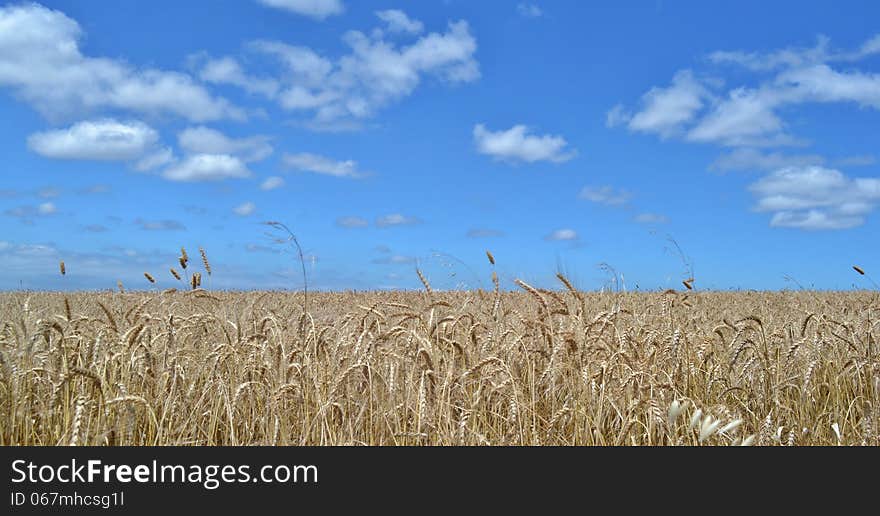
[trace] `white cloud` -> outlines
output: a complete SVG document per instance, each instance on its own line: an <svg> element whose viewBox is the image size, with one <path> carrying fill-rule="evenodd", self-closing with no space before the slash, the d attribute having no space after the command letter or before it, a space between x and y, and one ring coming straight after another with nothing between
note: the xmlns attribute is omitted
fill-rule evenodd
<svg viewBox="0 0 880 516"><path fill-rule="evenodd" d="M786 96L784 100L790 102L854 102L863 107L871 107L880 110L880 74L867 74L856 71L846 73L836 71L824 64L789 70L780 74L775 81L776 85L782 88Z"/></svg>
<svg viewBox="0 0 880 516"><path fill-rule="evenodd" d="M779 103L778 97L771 91L738 88L729 92L728 98L721 102L694 127L687 133L687 139L696 142L714 142L729 145L760 145L762 141L767 143L766 135L779 134L783 127L783 123L773 110Z"/></svg>
<svg viewBox="0 0 880 516"><path fill-rule="evenodd" d="M261 135L239 139L231 138L216 130L202 126L185 129L178 134L178 144L185 151L192 154L225 154L235 156L246 162L260 161L272 154L273 148L268 142L269 138Z"/></svg>
<svg viewBox="0 0 880 516"><path fill-rule="evenodd" d="M756 86L735 86L719 99L707 86L709 81L697 81L689 70L679 71L669 88L653 88L644 95L642 111L632 115L620 104L606 114L606 124L610 127L626 123L629 130L655 133L664 138L681 135L688 141L729 146L768 147L806 144L801 140L787 133L787 125L780 115L786 107L811 103L854 103L864 108L880 109L880 74L868 73L857 70L834 70L828 63L839 62L853 62L880 51L880 34L867 41L855 52L830 51L827 38L820 37L815 47L783 49L767 53L750 53L739 51L716 52L709 55L709 60L716 64L735 63L753 72L767 72L772 76ZM713 89L722 87L720 82L712 81Z"/></svg>
<svg viewBox="0 0 880 516"><path fill-rule="evenodd" d="M370 224L368 221L362 218L354 216L348 216L337 219L336 224L341 227L348 228L357 228L366 227Z"/></svg>
<svg viewBox="0 0 880 516"><path fill-rule="evenodd" d="M617 104L606 113L606 127L611 128L626 124L632 119L632 113L628 112L622 104Z"/></svg>
<svg viewBox="0 0 880 516"><path fill-rule="evenodd" d="M531 163L538 161L564 162L574 158L578 152L567 148L568 144L563 137L555 135L547 135L537 136L528 134L528 128L524 125L516 125L507 130L501 130L494 132L485 128L484 124L476 124L473 130L473 136L478 152L492 156L497 159L513 162L522 161Z"/></svg>
<svg viewBox="0 0 880 516"><path fill-rule="evenodd" d="M343 39L350 49L349 53L335 60L321 56L310 48L290 45L275 41L257 41L250 44L249 49L275 56L284 66L286 71L279 80L283 85L276 99L284 109L306 112L312 116L309 126L313 128L357 128L360 122L371 117L384 107L412 94L426 76L433 76L449 83L463 83L477 80L480 75L479 66L474 57L477 46L466 21L449 23L445 33L433 32L422 36L410 45L401 46L385 39L381 31L375 31L369 36L359 31L348 31Z"/></svg>
<svg viewBox="0 0 880 516"><path fill-rule="evenodd" d="M285 183L284 179L278 176L272 176L267 178L261 183L260 188L261 190L268 191L276 189L282 187Z"/></svg>
<svg viewBox="0 0 880 516"><path fill-rule="evenodd" d="M53 202L46 202L38 205L37 210L40 215L48 215L56 213L57 209Z"/></svg>
<svg viewBox="0 0 880 516"><path fill-rule="evenodd" d="M261 4L270 7L285 10L297 14L306 16L318 20L323 20L330 16L342 14L344 11L344 6L341 0L256 0Z"/></svg>
<svg viewBox="0 0 880 516"><path fill-rule="evenodd" d="M534 4L522 2L517 5L517 10L518 14L524 17L533 18L537 18L543 16L544 13L540 7Z"/></svg>
<svg viewBox="0 0 880 516"><path fill-rule="evenodd" d="M653 213L641 213L634 218L635 221L642 224L665 224L669 222L669 219L665 215Z"/></svg>
<svg viewBox="0 0 880 516"><path fill-rule="evenodd" d="M683 70L676 73L670 86L665 88L655 87L643 95L642 100L643 108L629 119L628 126L630 130L658 134L662 137L668 137L678 132L683 124L690 122L704 105L704 100L710 95L707 89L693 77L693 73L689 70ZM613 116L609 113L608 123L620 115Z"/></svg>
<svg viewBox="0 0 880 516"><path fill-rule="evenodd" d="M593 202L612 206L616 206L626 204L632 196L629 191L617 189L617 190L610 186L603 186L599 187L584 187L581 191L578 196L581 199Z"/></svg>
<svg viewBox="0 0 880 516"><path fill-rule="evenodd" d="M572 241L577 239L578 235L576 231L571 229L557 229L545 237L545 240L552 241Z"/></svg>
<svg viewBox="0 0 880 516"><path fill-rule="evenodd" d="M794 155L772 152L766 153L754 148L738 148L720 156L709 166L710 170L722 172L738 170L747 171L768 171L788 167L802 167L812 165L821 165L825 163L825 159L821 156L816 154Z"/></svg>
<svg viewBox="0 0 880 516"><path fill-rule="evenodd" d="M708 57L710 61L716 64L735 64L754 71L769 71L775 69L806 65L824 61L829 59L828 38L820 36L815 46L810 48L789 48L766 53L735 51L718 51L711 53Z"/></svg>
<svg viewBox="0 0 880 516"><path fill-rule="evenodd" d="M245 113L224 99L212 95L186 74L149 68L137 69L120 60L88 57L82 54L78 45L83 33L78 23L61 12L35 4L0 7L0 86L10 87L16 96L32 105L45 116L52 118L68 117L81 112L102 108L134 111L144 113L166 113L197 121L231 118L244 119Z"/></svg>
<svg viewBox="0 0 880 516"><path fill-rule="evenodd" d="M177 161L171 148L165 147L149 154L140 159L134 166L135 169L139 171L147 171L167 165Z"/></svg>
<svg viewBox="0 0 880 516"><path fill-rule="evenodd" d="M248 216L254 213L256 209L255 203L251 202L246 202L234 208L233 211L236 215L244 217L244 216Z"/></svg>
<svg viewBox="0 0 880 516"><path fill-rule="evenodd" d="M806 48L793 47L766 53L737 51L720 51L711 53L708 57L710 61L716 64L735 64L753 71L771 71L779 69L803 67L828 62L842 61L846 62L857 61L875 54L880 53L880 33L867 40L855 51L835 51L830 48L830 39L825 36L818 36L815 46Z"/></svg>
<svg viewBox="0 0 880 516"><path fill-rule="evenodd" d="M56 159L119 161L130 161L142 156L158 142L158 133L148 126L140 122L119 122L111 119L77 122L69 128L35 133L28 137L28 145L31 150L43 156Z"/></svg>
<svg viewBox="0 0 880 516"><path fill-rule="evenodd" d="M294 169L304 171L340 177L356 178L361 177L365 174L357 170L357 162L352 160L338 161L319 155L308 153L299 153L297 154L285 154L283 158L284 164Z"/></svg>
<svg viewBox="0 0 880 516"><path fill-rule="evenodd" d="M760 212L772 212L771 226L807 229L843 229L858 226L864 223L866 215L873 211L880 200L880 178L861 178L851 179L839 171L818 166L781 168L752 184L750 189L757 199L755 209Z"/></svg>
<svg viewBox="0 0 880 516"><path fill-rule="evenodd" d="M417 34L422 32L424 28L423 23L418 20L411 19L401 10L394 9L392 10L376 11L375 13L378 18L385 22L389 31L394 32L403 32L413 34Z"/></svg>
<svg viewBox="0 0 880 516"><path fill-rule="evenodd" d="M407 225L411 225L420 223L419 219L415 217L404 216L404 215L398 213L396 214L391 214L381 217L376 220L376 226L381 228L394 226Z"/></svg>
<svg viewBox="0 0 880 516"><path fill-rule="evenodd" d="M280 86L277 80L266 78L260 78L247 75L237 61L229 56L215 59L205 59L198 76L204 81L216 84L227 84L239 87L252 94L259 94L269 98L275 98Z"/></svg>
<svg viewBox="0 0 880 516"><path fill-rule="evenodd" d="M162 174L164 178L174 181L188 182L211 181L233 178L246 178L251 176L251 172L242 160L233 156L221 154L197 154L188 157L166 169Z"/></svg>

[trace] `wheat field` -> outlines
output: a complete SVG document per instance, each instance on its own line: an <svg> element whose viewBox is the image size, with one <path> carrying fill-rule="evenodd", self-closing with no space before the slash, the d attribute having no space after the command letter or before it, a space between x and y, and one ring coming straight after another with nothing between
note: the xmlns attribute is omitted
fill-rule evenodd
<svg viewBox="0 0 880 516"><path fill-rule="evenodd" d="M296 292L214 292L192 283L189 289L133 292L8 292L0 295L0 445L877 445L880 396L879 304L876 292L706 292L685 290L648 293L579 292L560 275L560 290L540 290L520 281L516 290L472 291L432 291L425 277L425 291L308 293Z"/></svg>

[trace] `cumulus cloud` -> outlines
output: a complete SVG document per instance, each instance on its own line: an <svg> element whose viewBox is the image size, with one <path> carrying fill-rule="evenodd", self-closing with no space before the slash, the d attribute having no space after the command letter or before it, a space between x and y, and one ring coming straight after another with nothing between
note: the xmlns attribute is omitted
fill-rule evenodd
<svg viewBox="0 0 880 516"><path fill-rule="evenodd" d="M476 124L473 130L473 136L478 152L500 160L511 162L524 162L531 163L539 161L548 161L558 163L567 161L575 157L577 152L569 147L565 139L560 136L547 134L540 136L528 134L528 128L524 125L516 125L507 130L492 131L487 129L483 124Z"/></svg>
<svg viewBox="0 0 880 516"><path fill-rule="evenodd" d="M366 227L370 224L367 220L360 217L352 216L347 216L336 219L336 225L341 227L348 228L359 228Z"/></svg>
<svg viewBox="0 0 880 516"><path fill-rule="evenodd" d="M380 217L376 220L376 226L381 228L388 227L406 225L412 225L420 223L419 218L407 216L397 213L391 214Z"/></svg>
<svg viewBox="0 0 880 516"><path fill-rule="evenodd" d="M787 145L801 145L806 142L788 133L788 125L780 114L786 107L811 103L852 103L864 108L880 109L880 75L856 70L843 71L832 68L830 63L841 62L851 63L878 52L880 35L865 42L856 52L831 51L827 38L820 38L816 46L811 48L791 48L765 53L749 53L741 51L722 51L709 54L709 62L716 64L737 64L750 71L770 75L755 86L736 86L717 96L712 90L722 87L719 81L698 80L690 70L679 71L668 88L654 87L643 96L641 110L631 115L623 105L617 105L606 114L607 126L626 125L630 130L657 134L663 138L679 135L688 141L738 147L767 147Z"/></svg>
<svg viewBox="0 0 880 516"><path fill-rule="evenodd" d="M20 4L0 8L0 85L10 88L17 97L27 102L49 118L59 118L101 108L174 115L194 121L203 121L227 118L244 119L246 114L225 99L214 96L186 74L150 68L138 69L120 60L84 56L79 47L83 32L79 24L59 11L49 9L37 4Z"/></svg>
<svg viewBox="0 0 880 516"><path fill-rule="evenodd" d="M231 138L216 130L203 126L186 128L178 134L178 144L185 152L195 154L212 154L219 155L223 154L235 156L246 162L260 161L268 157L273 152L273 148L268 142L270 138L261 135L243 138Z"/></svg>
<svg viewBox="0 0 880 516"><path fill-rule="evenodd" d="M254 213L256 209L256 205L252 202L245 202L233 208L233 211L236 215L244 217L244 216L248 216Z"/></svg>
<svg viewBox="0 0 880 516"><path fill-rule="evenodd" d="M578 235L576 231L572 229L557 229L546 236L544 240L551 241L572 241L577 239Z"/></svg>
<svg viewBox="0 0 880 516"><path fill-rule="evenodd" d="M587 186L582 189L578 196L579 199L586 200L597 203L612 206L619 206L627 203L632 196L630 192L620 189L616 189L611 186L605 186L595 187Z"/></svg>
<svg viewBox="0 0 880 516"><path fill-rule="evenodd" d="M293 13L305 16L318 20L323 20L330 16L342 14L344 11L344 6L341 0L256 0L262 5L287 11Z"/></svg>
<svg viewBox="0 0 880 516"><path fill-rule="evenodd" d="M147 125L137 121L121 122L111 119L83 121L66 128L35 133L29 136L27 141L29 149L43 156L55 159L117 161L130 161L142 156L155 145L159 137L157 132Z"/></svg>
<svg viewBox="0 0 880 516"><path fill-rule="evenodd" d="M682 70L674 75L671 86L665 88L654 87L642 96L642 109L633 115L628 121L628 128L633 131L656 133L663 137L671 136L680 130L682 125L692 120L702 107L709 94L708 90L696 79L690 70Z"/></svg>
<svg viewBox="0 0 880 516"><path fill-rule="evenodd" d="M222 154L197 154L188 157L164 170L161 176L172 181L189 182L212 181L234 178L246 178L252 176L251 172L242 160L233 156Z"/></svg>
<svg viewBox="0 0 880 516"><path fill-rule="evenodd" d="M642 224L664 224L669 222L669 218L664 215L653 213L641 213L634 218L635 221Z"/></svg>
<svg viewBox="0 0 880 516"><path fill-rule="evenodd" d="M728 97L716 105L698 124L688 131L686 139L697 142L712 142L730 146L752 145L783 144L791 142L791 138L782 133L784 126L782 121L773 109L779 104L779 97L775 92L765 89L738 88L729 92Z"/></svg>
<svg viewBox="0 0 880 516"><path fill-rule="evenodd" d="M270 191L282 187L285 183L284 179L278 176L270 176L263 181L260 185L260 189L266 191Z"/></svg>
<svg viewBox="0 0 880 516"><path fill-rule="evenodd" d="M187 229L184 225L178 221L169 219L159 220L146 220L138 218L133 222L143 230L150 231L181 231Z"/></svg>
<svg viewBox="0 0 880 516"><path fill-rule="evenodd" d="M850 178L838 170L817 166L782 168L752 184L749 189L757 199L755 210L774 214L769 224L776 227L790 227L810 230L831 229L844 229L862 225L867 215L872 212L880 201L880 178Z"/></svg>
<svg viewBox="0 0 880 516"><path fill-rule="evenodd" d="M287 166L297 170L339 177L357 178L361 177L365 174L358 170L357 164L354 160L337 161L331 158L309 153L300 153L296 154L285 154L283 158L283 163Z"/></svg>
<svg viewBox="0 0 880 516"><path fill-rule="evenodd" d="M343 38L350 52L337 58L323 56L311 48L293 45L278 41L255 41L247 46L250 50L274 57L283 67L283 74L277 79L281 86L275 98L285 110L300 112L311 117L307 124L309 128L329 130L357 128L365 120L375 115L379 110L412 94L425 77L434 77L448 83L465 83L477 80L480 76L479 67L474 55L478 46L466 21L457 21L449 24L445 32L430 32L405 46L386 39L382 30L374 31L368 35L359 31L348 31ZM397 28L414 30L419 22L397 15L388 16L385 10L386 22Z"/></svg>
<svg viewBox="0 0 880 516"><path fill-rule="evenodd" d="M409 18L403 11L394 9L392 10L376 11L375 14L381 20L386 23L387 29L392 32L401 32L413 34L421 33L424 29L424 24L420 21Z"/></svg>

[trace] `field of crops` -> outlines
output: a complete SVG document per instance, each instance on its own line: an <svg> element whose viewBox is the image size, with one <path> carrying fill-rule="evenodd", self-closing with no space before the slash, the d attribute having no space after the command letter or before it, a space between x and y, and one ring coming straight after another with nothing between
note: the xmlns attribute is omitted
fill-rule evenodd
<svg viewBox="0 0 880 516"><path fill-rule="evenodd" d="M793 445L877 445L880 408L880 300L875 292L709 292L601 293L576 291L561 277L560 290L538 290L520 281L518 290L331 293L247 292L180 291L59 293L11 292L0 296L0 445Z"/></svg>

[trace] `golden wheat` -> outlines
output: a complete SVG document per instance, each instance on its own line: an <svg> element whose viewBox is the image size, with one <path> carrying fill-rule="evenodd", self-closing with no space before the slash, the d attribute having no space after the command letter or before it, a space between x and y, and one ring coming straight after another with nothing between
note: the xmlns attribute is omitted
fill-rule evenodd
<svg viewBox="0 0 880 516"><path fill-rule="evenodd" d="M562 274L557 276L566 290L548 291L517 280L523 292L503 291L497 281L494 293L433 291L421 273L427 292L316 292L308 313L302 313L302 292L212 292L200 289L200 273L192 273L189 290L44 293L0 292L0 445L740 445L878 445L880 393L880 306L875 292L712 292L602 293L576 290Z"/></svg>

